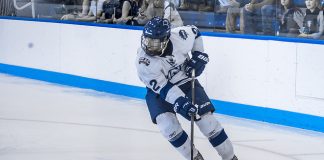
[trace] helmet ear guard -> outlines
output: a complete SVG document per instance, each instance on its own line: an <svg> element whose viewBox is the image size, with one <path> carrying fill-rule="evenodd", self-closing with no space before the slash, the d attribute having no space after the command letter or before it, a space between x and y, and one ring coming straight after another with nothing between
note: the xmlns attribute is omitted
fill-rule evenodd
<svg viewBox="0 0 324 160"><path fill-rule="evenodd" d="M167 19L165 19L158 17L154 17L144 26L143 33L141 39L141 46L145 53L151 56L161 56L167 46L168 40L169 42L170 34L171 30L170 23Z"/></svg>

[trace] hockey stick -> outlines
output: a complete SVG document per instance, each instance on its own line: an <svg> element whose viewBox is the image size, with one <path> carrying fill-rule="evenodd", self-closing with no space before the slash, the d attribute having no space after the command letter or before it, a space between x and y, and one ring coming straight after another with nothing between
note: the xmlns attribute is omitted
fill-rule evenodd
<svg viewBox="0 0 324 160"><path fill-rule="evenodd" d="M191 160L193 160L193 156L194 140L194 120L195 116L193 113L191 116ZM191 82L192 88L191 86L192 94L192 103L195 107L195 69L193 69L192 72L191 78L192 78Z"/></svg>

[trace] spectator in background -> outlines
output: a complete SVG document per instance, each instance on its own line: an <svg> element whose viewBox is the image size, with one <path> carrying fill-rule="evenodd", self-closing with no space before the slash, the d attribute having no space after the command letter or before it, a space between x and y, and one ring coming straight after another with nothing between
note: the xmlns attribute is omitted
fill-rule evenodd
<svg viewBox="0 0 324 160"><path fill-rule="evenodd" d="M278 10L279 15L278 16L279 26L277 35L291 37L295 37L299 34L299 30L303 25L303 21L304 17L303 13L300 8L296 7L293 0L281 0L281 7L279 11Z"/></svg>
<svg viewBox="0 0 324 160"><path fill-rule="evenodd" d="M244 25L241 28L242 33L247 34L256 34L258 30L258 26L259 28L261 24L261 31L263 31L263 34L268 35L274 35L274 28L272 24L275 20L275 14L276 0L251 0L251 2L245 5L242 11L242 20Z"/></svg>
<svg viewBox="0 0 324 160"><path fill-rule="evenodd" d="M136 20L137 20L138 24L141 25L145 25L148 21L154 17L163 17L167 19L171 22L171 28L180 27L178 26L183 26L183 22L175 6L172 2L170 2L167 0L145 0L143 3L138 16L133 19Z"/></svg>
<svg viewBox="0 0 324 160"><path fill-rule="evenodd" d="M90 5L89 11L87 15L85 16L76 18L76 20L80 21L84 21L93 22L100 18L102 14L103 10L103 5L104 1L107 1L105 0L91 0Z"/></svg>
<svg viewBox="0 0 324 160"><path fill-rule="evenodd" d="M318 0L305 0L306 8L307 6L306 13L303 23L303 27L301 28L299 37L307 38L318 39L323 35L324 29L323 14L323 10L320 9L320 1Z"/></svg>
<svg viewBox="0 0 324 160"><path fill-rule="evenodd" d="M215 0L203 0L203 4L199 6L199 11L207 12L214 11L215 4Z"/></svg>
<svg viewBox="0 0 324 160"><path fill-rule="evenodd" d="M13 0L0 0L0 16L15 16L16 14L16 10L13 3Z"/></svg>
<svg viewBox="0 0 324 160"><path fill-rule="evenodd" d="M98 21L98 22L105 23L113 23L113 19L117 19L121 17L122 16L122 12L123 0L108 0L103 3L103 11L102 15Z"/></svg>
<svg viewBox="0 0 324 160"><path fill-rule="evenodd" d="M63 0L62 5L63 12L70 14L70 13L75 14L77 14L78 10L81 7L78 7L82 4L80 3L83 3L82 0Z"/></svg>
<svg viewBox="0 0 324 160"><path fill-rule="evenodd" d="M180 5L178 9L181 10L185 10L189 9L189 4L188 0L180 0Z"/></svg>
<svg viewBox="0 0 324 160"><path fill-rule="evenodd" d="M156 16L161 17L163 17L164 11L164 6L163 1L159 0L144 0L140 9L139 8L139 13L137 17L133 18L140 24L138 25L144 25L151 19Z"/></svg>
<svg viewBox="0 0 324 160"><path fill-rule="evenodd" d="M170 3L166 0L165 0L164 5L164 14L163 18L168 19L171 24L171 28L173 28L183 26L183 22L179 13L173 3Z"/></svg>
<svg viewBox="0 0 324 160"><path fill-rule="evenodd" d="M222 9L223 11L225 7L226 9L226 3L230 0L180 0L180 7L177 8L180 10L190 10L206 12L211 12L215 10L219 10ZM219 3L220 5L219 7L218 5ZM216 5L217 4L217 7Z"/></svg>
<svg viewBox="0 0 324 160"><path fill-rule="evenodd" d="M280 10L281 4L280 6L281 0L274 0L272 4L269 4L265 5L261 8L262 22L262 30L264 35L276 35L276 33L275 33L277 29L276 26L278 11Z"/></svg>
<svg viewBox="0 0 324 160"><path fill-rule="evenodd" d="M80 16L82 17L87 15L89 11L90 5L90 0L83 0L82 7L82 11Z"/></svg>
<svg viewBox="0 0 324 160"><path fill-rule="evenodd" d="M207 0L181 0L180 4L181 4L179 8L177 9L182 10L191 10L198 11L200 6L200 5L205 6L204 1L209 1Z"/></svg>
<svg viewBox="0 0 324 160"><path fill-rule="evenodd" d="M167 1L174 4L175 8L179 8L181 1L182 0L165 0Z"/></svg>
<svg viewBox="0 0 324 160"><path fill-rule="evenodd" d="M137 21L133 19L138 16L140 5L141 7L142 0L126 0L123 2L122 11L122 16L119 18L115 18L113 19L113 23L120 24L134 25L138 25Z"/></svg>
<svg viewBox="0 0 324 160"><path fill-rule="evenodd" d="M66 14L61 17L61 20L76 20L77 18L81 18L87 16L89 11L90 5L90 0L83 0L82 3L82 9L81 13L70 13Z"/></svg>
<svg viewBox="0 0 324 160"><path fill-rule="evenodd" d="M250 2L250 0L231 0L228 7L227 12L226 21L225 26L226 24L226 32L235 33L236 21L237 17L240 17L240 26L241 28L245 25L243 23L242 16L240 16L240 14L242 11L244 6Z"/></svg>

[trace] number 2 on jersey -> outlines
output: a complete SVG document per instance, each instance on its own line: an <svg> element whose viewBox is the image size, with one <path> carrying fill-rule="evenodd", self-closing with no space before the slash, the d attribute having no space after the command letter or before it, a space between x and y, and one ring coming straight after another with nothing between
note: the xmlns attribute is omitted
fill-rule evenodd
<svg viewBox="0 0 324 160"><path fill-rule="evenodd" d="M153 90L156 91L160 89L160 86L157 86L157 81L155 80L151 80L149 84L151 85Z"/></svg>

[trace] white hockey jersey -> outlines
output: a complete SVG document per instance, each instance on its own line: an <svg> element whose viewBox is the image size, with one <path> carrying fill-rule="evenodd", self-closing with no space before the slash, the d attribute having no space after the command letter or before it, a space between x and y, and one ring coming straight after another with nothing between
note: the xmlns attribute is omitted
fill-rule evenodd
<svg viewBox="0 0 324 160"><path fill-rule="evenodd" d="M140 79L145 85L156 93L160 95L160 91L168 84L168 82L173 84L173 87L168 90L165 100L170 103L173 104L178 97L186 95L182 91L178 86L187 82L191 80L191 78L187 76L184 70L185 68L185 64L189 58L189 52L197 51L204 52L203 47L202 39L200 36L199 30L194 26L183 26L172 29L170 39L172 46L171 54L163 57L157 56L148 56L142 48L138 48L136 63L138 75Z"/></svg>

